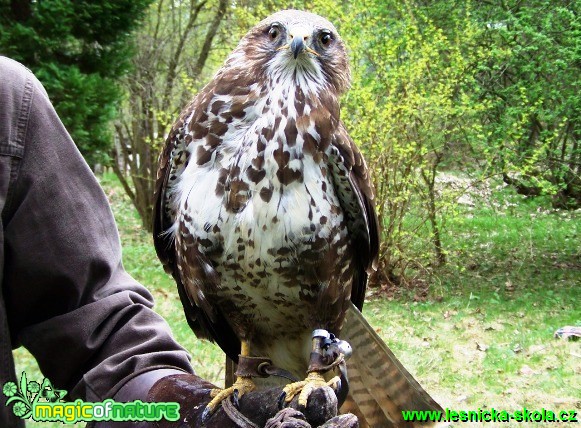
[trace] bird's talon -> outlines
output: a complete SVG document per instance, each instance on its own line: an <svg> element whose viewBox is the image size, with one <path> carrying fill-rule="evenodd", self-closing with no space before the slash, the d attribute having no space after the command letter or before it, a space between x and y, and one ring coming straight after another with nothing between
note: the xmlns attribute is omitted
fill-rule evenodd
<svg viewBox="0 0 581 428"><path fill-rule="evenodd" d="M290 403L298 393L302 392L301 391L305 386L307 382L305 381L300 381L290 384L286 385L283 390L283 394L285 395L285 403Z"/></svg>
<svg viewBox="0 0 581 428"><path fill-rule="evenodd" d="M208 420L209 420L213 413L209 407L206 407L202 413L201 418L201 422L202 426L205 425Z"/></svg>
<svg viewBox="0 0 581 428"><path fill-rule="evenodd" d="M328 386L332 388L335 392L338 392L341 388L341 379L338 377L334 377L334 378L330 380Z"/></svg>
<svg viewBox="0 0 581 428"><path fill-rule="evenodd" d="M237 410L238 408L239 410L239 393L238 389L235 389L232 395L232 400L233 404Z"/></svg>
<svg viewBox="0 0 581 428"><path fill-rule="evenodd" d="M233 386L222 390L218 389L214 389L210 392L211 400L207 405L202 415L202 421L207 421L224 400L232 396L233 403L238 409L239 403L239 398L248 392L253 391L255 387L254 383L250 377L238 377Z"/></svg>
<svg viewBox="0 0 581 428"><path fill-rule="evenodd" d="M287 393L283 390L278 399L278 408L279 410L283 410L286 406L286 401Z"/></svg>
<svg viewBox="0 0 581 428"><path fill-rule="evenodd" d="M309 396L311 395L313 391L316 387L316 385L309 383L304 387L300 393L298 400L298 404L300 408L306 408L308 401Z"/></svg>
<svg viewBox="0 0 581 428"><path fill-rule="evenodd" d="M286 395L285 402L290 403L298 393L299 394L298 405L303 408L307 406L308 398L316 388L319 388L325 386L329 386L337 393L340 382L340 378L337 376L327 382L319 372L310 372L305 380L298 382L286 385L282 393Z"/></svg>

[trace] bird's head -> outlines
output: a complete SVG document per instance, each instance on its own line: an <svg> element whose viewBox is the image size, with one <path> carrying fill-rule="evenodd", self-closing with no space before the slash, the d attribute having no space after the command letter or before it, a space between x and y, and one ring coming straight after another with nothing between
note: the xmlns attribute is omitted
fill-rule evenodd
<svg viewBox="0 0 581 428"><path fill-rule="evenodd" d="M273 81L282 82L289 78L293 79L295 83L321 89L333 89L337 93L342 93L349 87L350 75L346 48L335 27L327 20L315 14L296 10L285 10L276 13L263 20L247 33L231 57L231 61L245 61L244 67L256 77L265 77Z"/></svg>

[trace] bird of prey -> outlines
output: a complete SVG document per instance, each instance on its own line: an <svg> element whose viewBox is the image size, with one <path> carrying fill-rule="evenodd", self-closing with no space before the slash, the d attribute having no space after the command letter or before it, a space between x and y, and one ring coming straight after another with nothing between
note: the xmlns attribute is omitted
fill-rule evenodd
<svg viewBox="0 0 581 428"><path fill-rule="evenodd" d="M349 410L359 415L361 426L405 426L400 409L440 409L394 357L359 314L363 304L368 274L375 268L379 244L378 224L374 208L373 189L365 162L340 118L339 97L351 84L346 48L335 27L321 16L289 9L264 19L246 34L215 76L195 97L173 126L160 157L154 218L155 247L162 262L175 279L189 324L197 336L214 340L234 362L244 357L267 357L276 365L303 379L309 366L313 329L323 329L341 337L342 331L354 344ZM328 383L321 372L313 369L297 388L284 388L290 399L296 392ZM255 388L252 378L240 375L231 389L218 395L218 401L235 390L240 395Z"/></svg>

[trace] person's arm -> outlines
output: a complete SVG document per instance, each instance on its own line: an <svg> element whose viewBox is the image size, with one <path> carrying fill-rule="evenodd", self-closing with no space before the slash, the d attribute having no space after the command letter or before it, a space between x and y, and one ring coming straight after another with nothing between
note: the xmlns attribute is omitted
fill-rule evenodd
<svg viewBox="0 0 581 428"><path fill-rule="evenodd" d="M18 119L24 152L17 170L10 201L4 212L5 257L3 287L13 346L23 345L35 356L44 375L60 388L68 390L70 397L96 401L111 397L129 380L146 373L141 379L150 378L146 383L133 382L136 388L146 388L141 391L132 391L129 395L147 397L148 388L165 372L153 373L158 369L169 370L173 373L192 372L187 353L175 342L165 321L151 309L153 304L151 294L126 273L121 262L121 250L116 226L105 195L59 119L41 85L32 74L13 61L2 59L2 78L6 85L25 79L26 90L17 87L7 88L16 96L3 98L4 107Z"/></svg>

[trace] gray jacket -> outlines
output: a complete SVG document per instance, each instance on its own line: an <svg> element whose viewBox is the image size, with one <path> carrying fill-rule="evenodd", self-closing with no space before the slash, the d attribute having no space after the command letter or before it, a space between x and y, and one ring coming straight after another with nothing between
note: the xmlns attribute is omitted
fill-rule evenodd
<svg viewBox="0 0 581 428"><path fill-rule="evenodd" d="M55 112L42 86L26 68L12 60L0 57L0 355L0 388L7 380L16 381L12 350L20 346L27 348L37 360L44 376L50 379L55 387L69 391L69 398L99 401L115 395L123 386L123 399L144 398L153 382L169 372L192 370L186 352L172 339L168 325L152 309L152 295L126 273L122 265L118 233L106 197ZM0 427L22 426L22 420L15 417L2 396L0 400Z"/></svg>

